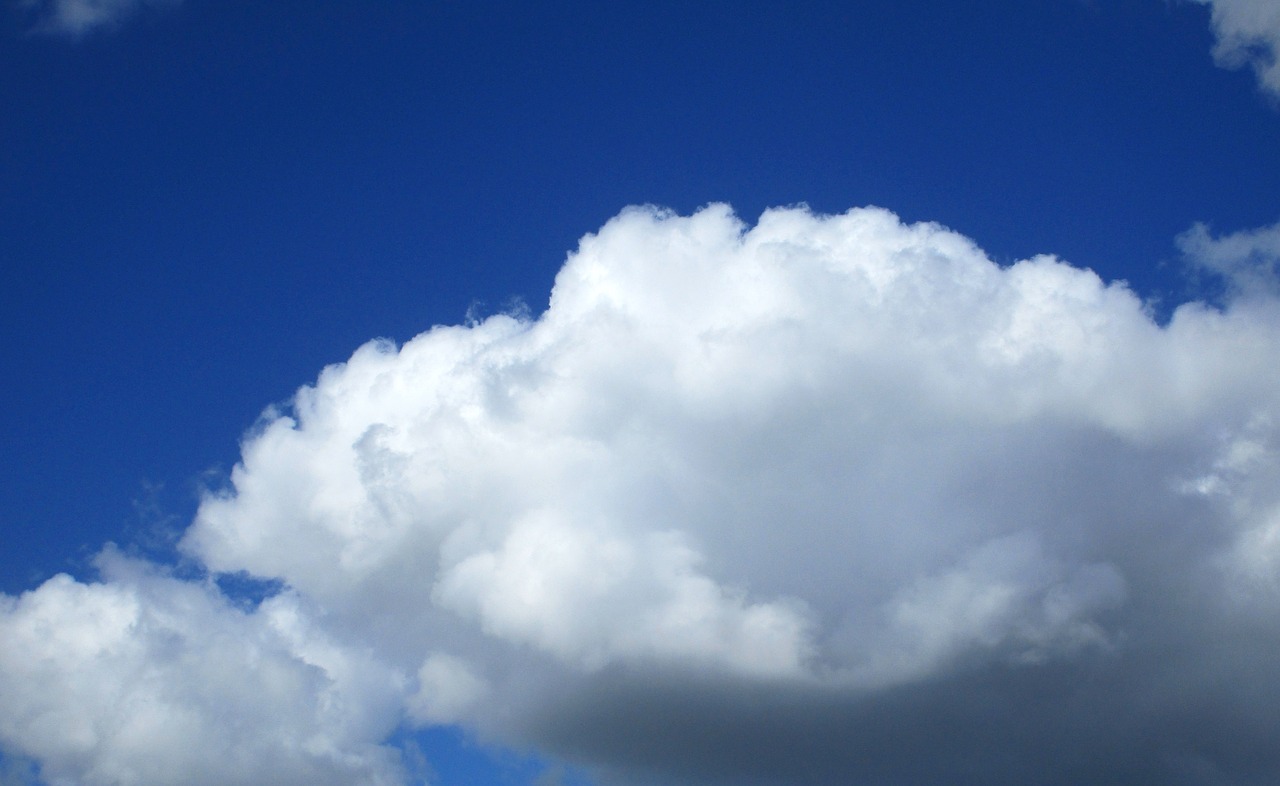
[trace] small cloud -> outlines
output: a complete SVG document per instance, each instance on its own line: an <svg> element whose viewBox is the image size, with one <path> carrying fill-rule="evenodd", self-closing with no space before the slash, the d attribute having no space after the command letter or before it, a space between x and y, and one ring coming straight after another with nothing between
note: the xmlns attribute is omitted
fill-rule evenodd
<svg viewBox="0 0 1280 786"><path fill-rule="evenodd" d="M1178 247L1195 268L1221 278L1225 284L1229 297L1248 297L1262 294L1273 295L1280 292L1280 222L1269 226L1213 237L1205 223L1197 223L1177 238Z"/></svg>
<svg viewBox="0 0 1280 786"><path fill-rule="evenodd" d="M1280 99L1280 4L1274 0L1194 0L1211 7L1211 19L1216 38L1213 55L1219 65L1226 68L1253 67L1262 88L1275 98Z"/></svg>
<svg viewBox="0 0 1280 786"><path fill-rule="evenodd" d="M38 14L39 19L34 28L36 32L65 36L77 39L96 31L115 27L125 19L144 7L157 8L179 4L182 0L19 0L19 7Z"/></svg>

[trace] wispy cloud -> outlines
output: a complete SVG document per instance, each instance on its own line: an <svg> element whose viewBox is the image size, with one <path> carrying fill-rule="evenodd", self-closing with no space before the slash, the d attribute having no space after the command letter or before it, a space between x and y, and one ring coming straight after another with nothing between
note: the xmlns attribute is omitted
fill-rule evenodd
<svg viewBox="0 0 1280 786"><path fill-rule="evenodd" d="M1280 223L1266 227L1242 231L1216 238L1211 235L1208 226L1197 224L1177 238L1179 247L1191 262L1200 268L1222 279L1234 294L1245 295L1267 292L1273 294L1280 293Z"/></svg>
<svg viewBox="0 0 1280 786"><path fill-rule="evenodd" d="M1229 68L1252 67L1262 88L1280 100L1280 4L1272 0L1194 0L1211 7L1212 25L1217 38L1213 53L1215 60L1221 65Z"/></svg>
<svg viewBox="0 0 1280 786"><path fill-rule="evenodd" d="M176 5L183 0L19 0L19 6L38 14L37 31L68 36L77 38L98 30L112 28L144 7L159 7Z"/></svg>
<svg viewBox="0 0 1280 786"><path fill-rule="evenodd" d="M896 775L907 781L1012 784L1114 780L1187 783L1246 782L1279 774L1280 678L1273 666L1280 621L1280 302L1264 291L1222 305L1184 304L1161 326L1128 288L1046 256L998 267L970 240L935 224L906 224L879 208L823 217L802 209L770 210L751 228L719 204L689 216L631 208L585 239L559 273L547 313L434 329L399 347L374 341L299 391L289 412L270 412L246 440L228 490L208 496L181 547L207 570L281 579L283 590L259 604L230 602L209 582L187 582L108 550L96 584L60 577L0 607L0 742L41 763L50 779L89 783L402 783L407 776L388 738L400 725L458 724L499 743L535 747L591 768L605 783L749 782L850 783Z"/></svg>

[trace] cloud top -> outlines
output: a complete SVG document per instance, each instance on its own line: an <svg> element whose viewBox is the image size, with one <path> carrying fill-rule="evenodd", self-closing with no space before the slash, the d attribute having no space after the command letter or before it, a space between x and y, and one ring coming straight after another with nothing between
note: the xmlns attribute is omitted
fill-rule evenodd
<svg viewBox="0 0 1280 786"><path fill-rule="evenodd" d="M591 768L605 782L943 782L963 776L994 784L1144 780L1188 784L1276 777L1280 680L1268 666L1280 641L1280 441L1280 306L1268 291L1233 294L1221 308L1186 303L1160 326L1129 288L1045 255L1001 268L968 239L937 224L905 224L881 208L819 216L802 207L768 211L751 227L720 204L685 217L652 207L630 208L584 239L558 275L547 313L432 329L401 346L373 341L299 391L288 411L269 411L245 440L226 489L207 496L181 547L207 570L278 579L286 589L255 607L108 552L97 584L61 577L0 607L0 701L18 712L0 732L5 748L40 760L51 779L104 784L214 781L402 783L409 776L387 740L395 729L454 723L501 744L534 746ZM207 739L220 755L190 760L179 740ZM1221 247L1193 233L1185 243L1208 259ZM144 726L164 729L172 748L151 748Z"/></svg>

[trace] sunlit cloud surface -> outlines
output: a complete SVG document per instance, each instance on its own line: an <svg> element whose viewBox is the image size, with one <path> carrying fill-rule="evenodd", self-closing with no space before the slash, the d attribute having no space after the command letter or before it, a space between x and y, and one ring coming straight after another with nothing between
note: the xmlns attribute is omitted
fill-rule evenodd
<svg viewBox="0 0 1280 786"><path fill-rule="evenodd" d="M400 346L375 340L261 418L225 488L208 493L180 548L201 571L273 579L281 589L258 604L107 548L94 583L60 576L0 607L0 744L39 762L49 783L115 784L406 783L407 763L387 740L398 730L457 724L490 743L539 749L585 767L604 782L991 783L1254 781L1279 774L1276 651L1280 641L1280 305L1274 297L1274 228L1219 239L1197 227L1181 240L1195 264L1237 282L1221 304L1185 303L1162 324L1129 288L1046 255L1000 267L966 236L870 207L828 217L800 208L769 210L750 227L721 204L684 216L652 208L630 208L584 239L559 272L546 313L437 327Z"/></svg>

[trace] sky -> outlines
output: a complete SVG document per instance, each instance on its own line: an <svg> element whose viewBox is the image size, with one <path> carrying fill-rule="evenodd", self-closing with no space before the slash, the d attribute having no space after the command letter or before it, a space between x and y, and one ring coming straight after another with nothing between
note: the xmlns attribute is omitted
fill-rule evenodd
<svg viewBox="0 0 1280 786"><path fill-rule="evenodd" d="M987 0L983 2L251 3L232 0L5 0L0 19L0 419L6 462L0 489L0 786L290 784L574 786L816 784L1271 784L1280 775L1280 317L1280 4L1270 0Z"/></svg>

